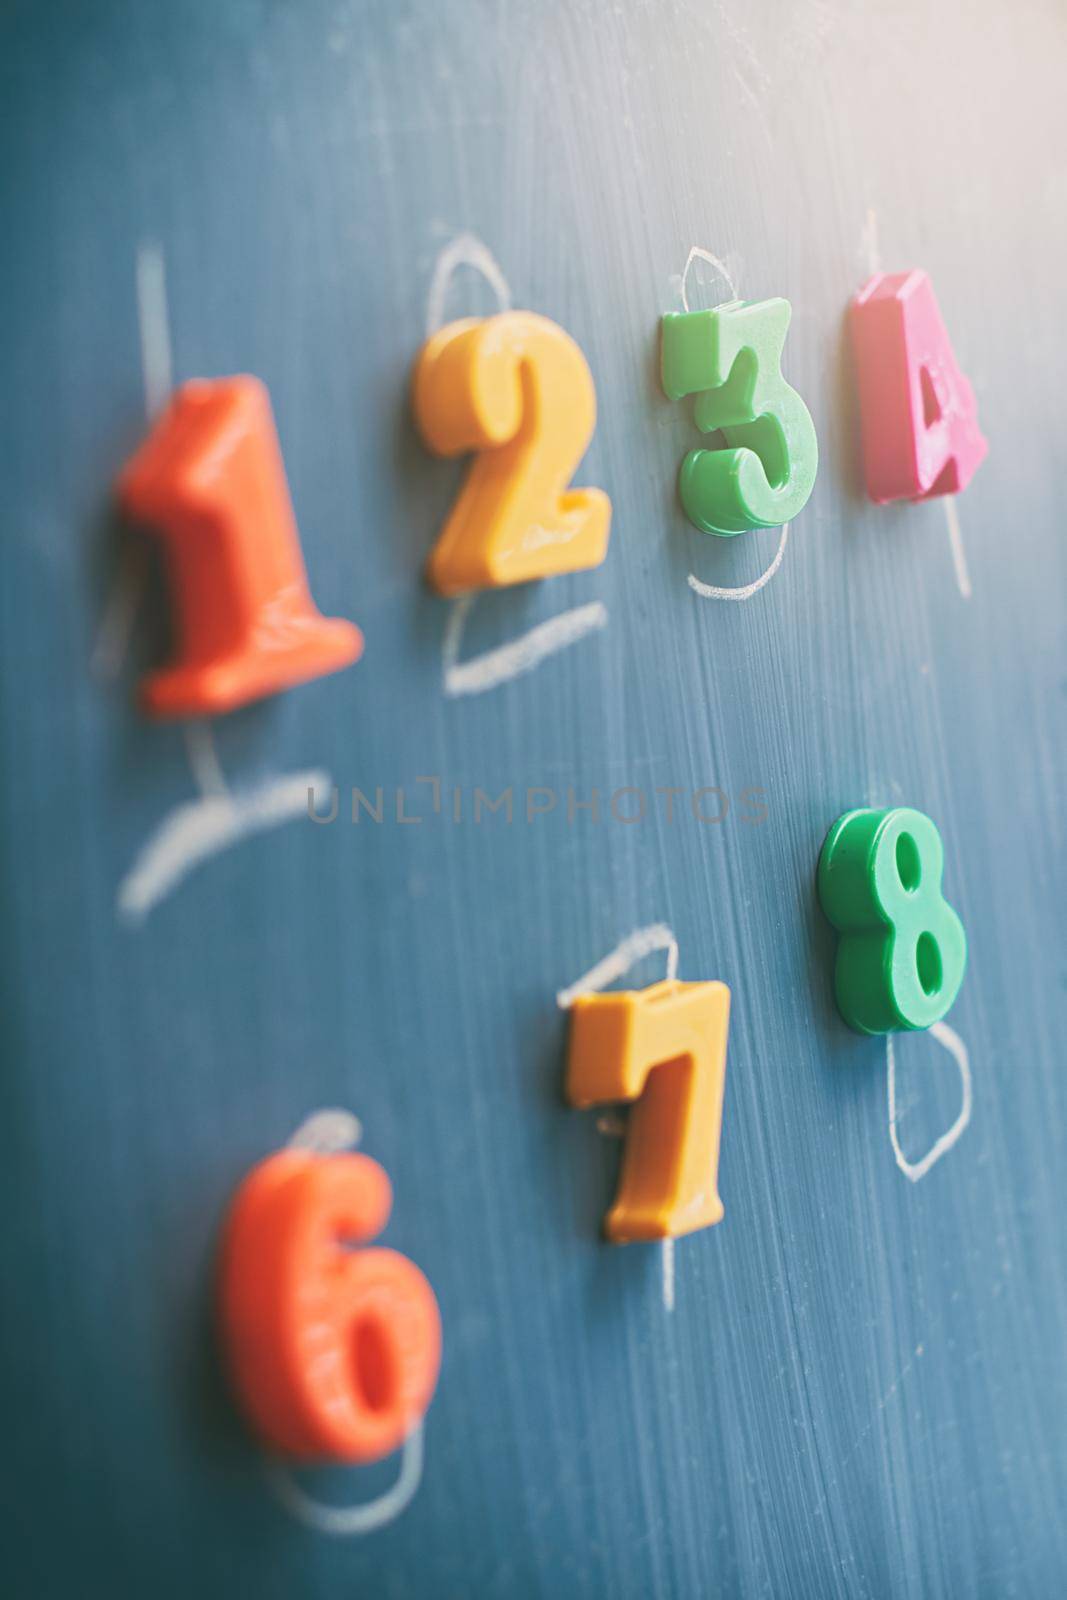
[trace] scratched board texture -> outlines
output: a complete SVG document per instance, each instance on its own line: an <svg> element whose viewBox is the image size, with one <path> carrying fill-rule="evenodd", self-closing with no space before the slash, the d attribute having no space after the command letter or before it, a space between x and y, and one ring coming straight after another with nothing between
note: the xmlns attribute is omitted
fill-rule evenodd
<svg viewBox="0 0 1067 1600"><path fill-rule="evenodd" d="M1065 604L1062 269L1067 243L1062 5L596 4L99 2L4 5L0 30L3 571L0 575L2 933L4 1580L18 1600L67 1596L1054 1596L1067 1581L1067 1318L1064 914ZM350 1108L395 1187L385 1238L426 1271L442 1306L445 1354L417 1492L401 1515L364 1537L337 1537L300 1521L229 1403L212 1330L219 1225L240 1178L321 1106ZM137 677L167 652L167 596L153 572L139 592L110 491L165 373L168 338L174 381L248 370L269 384L316 601L366 631L359 665L194 731L146 723L132 708ZM585 350L598 386L599 427L575 482L603 486L615 505L611 547L602 569L481 598L468 616L426 591L420 573L461 471L424 455L408 415L408 373L427 326L436 263L462 235L524 306L559 321ZM720 1177L726 1220L675 1249L599 1242L622 1148L610 1122L563 1104L565 1018L555 998L636 931L671 929L683 978L723 978L734 991ZM693 589L751 585L776 557L777 530L717 541L690 528L675 499L677 465L700 436L656 384L658 316L675 308L692 245L723 263L692 262L689 304L785 294L794 306L784 368L817 422L821 473L770 581L738 604ZM946 840L946 890L969 930L971 965L947 1034L897 1039L893 1148L886 1043L848 1033L836 1014L812 875L825 828L847 807L902 803L928 811ZM875 265L928 268L992 448L951 525L944 502L876 510L863 499L843 309ZM236 797L288 794L289 813L201 861L155 899L129 877L167 818L222 782ZM510 643L551 619L584 607L586 633L497 687L446 695L445 669ZM398 1461L299 1479L325 1505L375 1504L398 1479ZM505 285L462 264L438 289L441 315L488 314ZM301 799L307 772L341 791L337 821L314 826ZM696 821L689 796L707 787L730 798L721 823ZM382 787L383 821L349 820L350 793ZM477 789L515 792L517 815L471 813ZM611 794L643 791L644 820L613 820ZM631 969L631 984L663 976L663 947ZM525 820L526 789L553 791L556 808Z"/></svg>

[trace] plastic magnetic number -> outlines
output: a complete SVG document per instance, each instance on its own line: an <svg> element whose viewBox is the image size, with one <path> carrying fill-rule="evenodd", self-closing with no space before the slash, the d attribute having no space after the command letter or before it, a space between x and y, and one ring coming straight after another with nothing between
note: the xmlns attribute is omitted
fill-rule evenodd
<svg viewBox="0 0 1067 1600"><path fill-rule="evenodd" d="M589 445L595 427L596 401L592 375L578 345L555 323L529 312L509 312L486 318L452 322L430 338L419 353L414 373L414 413L427 447L443 457L478 452L429 560L428 580L441 594L452 595L480 588L503 586L593 567L603 562L608 544L611 508L607 494L596 488L568 489L570 478Z"/></svg>
<svg viewBox="0 0 1067 1600"><path fill-rule="evenodd" d="M852 302L849 320L858 376L866 485L871 499L878 503L958 493L965 488L987 453L987 443L979 430L974 392L957 364L928 274L917 271L872 277Z"/></svg>
<svg viewBox="0 0 1067 1600"><path fill-rule="evenodd" d="M835 992L840 1013L851 1028L870 1034L929 1027L946 1015L956 997L965 973L967 950L963 924L941 893L943 850L938 829L926 815L906 807L886 810L858 809L844 814L833 825L822 847L816 883L822 909L840 935L835 964Z"/></svg>
<svg viewBox="0 0 1067 1600"><path fill-rule="evenodd" d="M391 1209L390 1181L379 1164L361 1153L323 1154L288 1148L258 1165L246 1178L231 1207L223 1248L221 1298L223 1332L234 1383L252 1423L271 1448L298 1459L369 1462L390 1454L421 1419L433 1395L440 1363L441 1331L436 1299L424 1275L404 1256L387 1248L356 1248L380 1233Z"/></svg>
<svg viewBox="0 0 1067 1600"><path fill-rule="evenodd" d="M788 300L776 298L761 302L737 302L704 311L664 315L662 329L662 382L669 399L696 394L694 413L697 427L704 432L722 431L725 448L690 450L681 467L678 491L687 516L701 530L728 537L748 529L778 525L795 518L809 498L818 471L818 443L808 407L782 376L780 362L792 312Z"/></svg>
<svg viewBox="0 0 1067 1600"><path fill-rule="evenodd" d="M155 528L164 543L177 613L178 652L175 661L143 681L141 697L145 710L158 717L213 715L344 667L359 658L364 644L359 629L346 620L323 618L312 601L267 389L252 376L186 382L178 391L118 480L118 496L127 515Z"/></svg>
<svg viewBox="0 0 1067 1600"><path fill-rule="evenodd" d="M572 1006L567 1086L568 1099L579 1108L611 1101L637 1101L630 1115L621 1180L615 1201L604 1222L606 1236L617 1243L679 1236L716 1223L724 1216L717 1178L731 991L721 982L687 983L669 979L642 990L589 995L577 999Z"/></svg>

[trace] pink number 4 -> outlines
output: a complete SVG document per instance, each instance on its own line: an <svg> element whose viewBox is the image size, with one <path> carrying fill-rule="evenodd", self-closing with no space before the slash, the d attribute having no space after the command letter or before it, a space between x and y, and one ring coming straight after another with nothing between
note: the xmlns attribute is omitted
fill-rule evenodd
<svg viewBox="0 0 1067 1600"><path fill-rule="evenodd" d="M850 308L851 335L858 372L866 485L871 499L878 503L957 493L965 488L987 453L987 443L979 429L974 391L957 364L928 274L916 270L907 273L874 275L854 299Z"/></svg>

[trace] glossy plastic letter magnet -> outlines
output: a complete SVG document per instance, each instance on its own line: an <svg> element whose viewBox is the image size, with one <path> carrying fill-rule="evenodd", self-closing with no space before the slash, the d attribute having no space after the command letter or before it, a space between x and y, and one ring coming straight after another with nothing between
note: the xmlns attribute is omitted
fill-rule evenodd
<svg viewBox="0 0 1067 1600"><path fill-rule="evenodd" d="M866 485L870 498L877 503L954 494L965 488L987 453L987 442L979 430L974 392L958 366L927 273L918 270L896 274L875 274L854 299L849 316L859 389Z"/></svg>
<svg viewBox="0 0 1067 1600"><path fill-rule="evenodd" d="M348 621L324 619L312 602L267 390L256 378L243 376L183 384L118 481L119 501L128 516L155 529L164 541L176 612L177 655L172 664L145 679L140 695L146 711L161 718L218 714L346 666L360 657L363 643L360 630Z"/></svg>
<svg viewBox="0 0 1067 1600"><path fill-rule="evenodd" d="M618 991L579 997L572 1005L566 1097L579 1108L618 1100L636 1102L630 1114L620 1186L604 1224L606 1237L618 1243L683 1235L719 1222L724 1214L717 1179L731 991L722 983L667 980L639 991Z"/></svg>
<svg viewBox="0 0 1067 1600"><path fill-rule="evenodd" d="M580 347L558 325L534 313L518 311L451 323L431 336L419 354L414 373L413 402L416 424L429 449L442 457L477 453L432 553L426 574L431 585L444 595L509 585L595 567L605 559L612 506L600 488L570 488L570 480L592 438L597 413L593 378Z"/></svg>
<svg viewBox="0 0 1067 1600"><path fill-rule="evenodd" d="M761 302L735 302L708 310L665 315L662 320L662 384L671 400L695 394L694 418L700 431L721 433L724 443L718 448L689 451L679 475L679 495L689 520L701 530L728 537L748 529L780 525L793 519L806 504L814 485L819 460L815 428L805 403L781 375L781 359L791 316L790 302L777 298Z"/></svg>
<svg viewBox="0 0 1067 1600"><path fill-rule="evenodd" d="M221 1267L220 1312L228 1365L240 1400L255 1429L272 1449L299 1460L370 1462L391 1454L420 1421L434 1393L441 1358L441 1325L436 1299L424 1275L403 1254L365 1245L383 1229L391 1208L391 1185L380 1164L360 1153L323 1154L289 1147L253 1168L234 1199L226 1225Z"/></svg>
<svg viewBox="0 0 1067 1600"><path fill-rule="evenodd" d="M941 893L943 849L939 831L927 815L902 807L887 810L859 809L844 814L834 823L823 845L817 869L817 892L824 913L839 934L834 979L837 1003L844 1021L857 1031L872 1034L927 1028L945 1016L957 996L966 969L967 947L963 924Z"/></svg>

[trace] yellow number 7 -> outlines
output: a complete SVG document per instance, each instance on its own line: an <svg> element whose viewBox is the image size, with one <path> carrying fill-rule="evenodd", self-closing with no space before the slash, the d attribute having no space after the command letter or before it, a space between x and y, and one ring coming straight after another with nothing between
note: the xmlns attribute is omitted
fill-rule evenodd
<svg viewBox="0 0 1067 1600"><path fill-rule="evenodd" d="M636 1101L630 1119L618 1194L604 1221L606 1237L618 1242L679 1236L716 1223L724 1216L717 1181L730 999L729 987L720 982L688 983L670 979L640 991L622 991L582 996L572 1004L566 1096L574 1106L585 1107L610 1101Z"/></svg>

